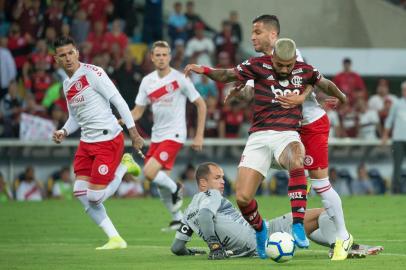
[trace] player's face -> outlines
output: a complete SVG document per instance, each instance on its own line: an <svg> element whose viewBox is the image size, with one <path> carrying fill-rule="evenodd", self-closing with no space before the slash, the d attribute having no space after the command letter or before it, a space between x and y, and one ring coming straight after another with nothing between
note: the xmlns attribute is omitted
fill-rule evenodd
<svg viewBox="0 0 406 270"><path fill-rule="evenodd" d="M210 173L205 180L207 181L207 189L214 189L219 190L223 195L224 189L224 173L222 169L222 168L215 166L210 165Z"/></svg>
<svg viewBox="0 0 406 270"><path fill-rule="evenodd" d="M265 52L270 49L272 49L275 42L277 38L277 33L271 27L267 26L262 22L257 22L253 24L251 38L253 46L256 52Z"/></svg>
<svg viewBox="0 0 406 270"><path fill-rule="evenodd" d="M164 70L168 68L170 63L171 57L169 50L169 48L161 47L157 47L152 51L151 58L154 65L157 70Z"/></svg>
<svg viewBox="0 0 406 270"><path fill-rule="evenodd" d="M69 74L73 74L79 66L79 53L75 46L72 45L74 44L67 44L67 45L56 48L55 59L56 62Z"/></svg>
<svg viewBox="0 0 406 270"><path fill-rule="evenodd" d="M287 79L292 71L296 62L296 56L290 60L287 61L285 60L280 59L276 54L273 54L272 61L274 70L278 77L278 79Z"/></svg>

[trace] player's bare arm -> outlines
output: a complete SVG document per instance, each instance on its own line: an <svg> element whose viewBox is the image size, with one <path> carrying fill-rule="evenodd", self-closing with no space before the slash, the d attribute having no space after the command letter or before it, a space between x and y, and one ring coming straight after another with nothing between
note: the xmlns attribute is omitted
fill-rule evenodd
<svg viewBox="0 0 406 270"><path fill-rule="evenodd" d="M303 93L299 95L293 94L291 94L284 96L281 95L276 97L276 100L280 103L283 108L287 109L295 107L304 103L305 99L309 96L313 89L312 85L307 85Z"/></svg>
<svg viewBox="0 0 406 270"><path fill-rule="evenodd" d="M197 108L197 128L195 137L192 144L192 148L197 151L201 151L203 146L204 136L204 129L206 116L206 112L207 110L206 105L204 101L200 96L195 102L194 100L194 104Z"/></svg>
<svg viewBox="0 0 406 270"><path fill-rule="evenodd" d="M186 77L190 76L190 73L193 72L197 74L201 74L205 75L211 79L215 81L223 82L226 83L235 81L238 79L234 69L215 69L205 66L198 65L194 64L190 64L185 67L184 72Z"/></svg>
<svg viewBox="0 0 406 270"><path fill-rule="evenodd" d="M133 116L134 121L138 121L143 115L145 111L146 107L147 106L143 106L137 105L132 109L134 110L131 110L132 118Z"/></svg>
<svg viewBox="0 0 406 270"><path fill-rule="evenodd" d="M332 81L322 77L316 85L320 88L321 91L330 96L335 97L343 104L347 102L347 100L346 96Z"/></svg>

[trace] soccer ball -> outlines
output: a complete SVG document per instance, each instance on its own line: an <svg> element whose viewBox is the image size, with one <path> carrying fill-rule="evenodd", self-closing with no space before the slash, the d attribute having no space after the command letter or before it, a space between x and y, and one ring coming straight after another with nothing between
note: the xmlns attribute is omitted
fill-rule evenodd
<svg viewBox="0 0 406 270"><path fill-rule="evenodd" d="M266 255L276 262L280 263L285 262L291 260L294 254L295 250L295 243L293 237L289 233L285 232L277 232L270 235L266 244Z"/></svg>

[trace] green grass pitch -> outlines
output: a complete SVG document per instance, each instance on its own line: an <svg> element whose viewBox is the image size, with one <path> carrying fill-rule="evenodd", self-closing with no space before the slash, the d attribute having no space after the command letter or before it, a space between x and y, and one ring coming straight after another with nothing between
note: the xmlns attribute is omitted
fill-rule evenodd
<svg viewBox="0 0 406 270"><path fill-rule="evenodd" d="M126 250L96 251L95 247L102 245L106 240L101 230L95 226L85 214L78 201L47 201L39 203L10 203L0 205L0 269L149 269L203 269L207 270L216 269L309 269L313 270L322 269L384 269L389 270L406 269L406 196L386 196L384 197L356 197L344 198L343 203L348 227L354 236L356 243L382 245L386 248L382 254L361 259L353 259L340 262L331 262L327 256L327 249L312 243L309 249L297 251L292 261L284 264L278 264L271 261L254 258L234 259L223 261L208 261L206 256L186 257L178 257L171 254L170 249L174 233L161 232L161 228L171 221L159 199L110 200L105 204L111 218L123 237L127 240L129 246ZM287 197L261 197L259 201L261 214L268 218L290 211ZM309 207L317 207L321 205L320 198L310 198ZM189 246L206 247L201 240L195 237Z"/></svg>

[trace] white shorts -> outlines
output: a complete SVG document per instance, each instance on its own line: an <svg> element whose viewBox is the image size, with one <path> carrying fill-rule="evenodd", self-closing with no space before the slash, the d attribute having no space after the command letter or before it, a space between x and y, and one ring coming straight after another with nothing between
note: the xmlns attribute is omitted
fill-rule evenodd
<svg viewBox="0 0 406 270"><path fill-rule="evenodd" d="M251 134L243 151L240 163L238 167L245 167L253 169L259 172L266 178L268 171L271 167L277 169L282 169L278 161L281 154L288 144L292 142L301 142L298 132L294 131L280 131L269 130L265 131L258 131Z"/></svg>

